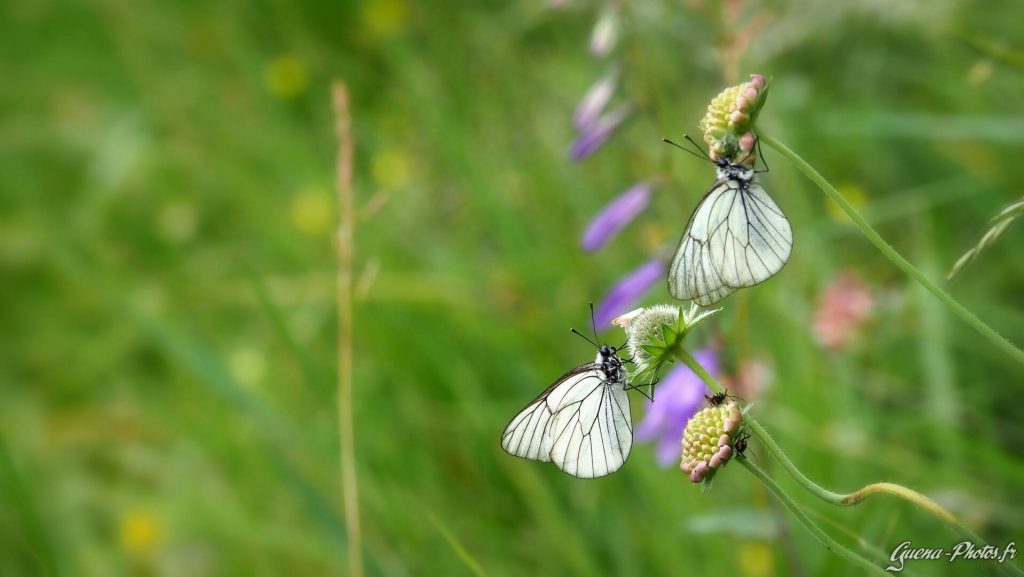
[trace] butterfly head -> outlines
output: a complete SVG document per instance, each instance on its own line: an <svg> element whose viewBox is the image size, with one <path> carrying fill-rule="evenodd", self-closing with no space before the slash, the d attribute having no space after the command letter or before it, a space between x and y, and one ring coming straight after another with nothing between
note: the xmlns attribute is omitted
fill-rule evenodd
<svg viewBox="0 0 1024 577"><path fill-rule="evenodd" d="M606 345L600 345L598 354L594 362L599 366L602 373L610 380L618 381L624 377L623 361L618 357L616 348Z"/></svg>
<svg viewBox="0 0 1024 577"><path fill-rule="evenodd" d="M742 164L734 163L731 158L719 157L715 162L718 178L744 182L748 182L752 180L754 175L753 169Z"/></svg>

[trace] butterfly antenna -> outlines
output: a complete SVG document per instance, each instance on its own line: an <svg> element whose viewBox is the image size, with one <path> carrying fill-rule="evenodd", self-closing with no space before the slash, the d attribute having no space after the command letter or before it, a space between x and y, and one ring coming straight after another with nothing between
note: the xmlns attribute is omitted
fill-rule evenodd
<svg viewBox="0 0 1024 577"><path fill-rule="evenodd" d="M687 134L684 134L684 138L690 142L701 154L704 158L710 162L714 163L714 161L709 154L705 152L703 148Z"/></svg>
<svg viewBox="0 0 1024 577"><path fill-rule="evenodd" d="M596 327L595 315L593 302L590 302L589 305L592 324L592 329L594 336L595 342L600 342L597 332Z"/></svg>
<svg viewBox="0 0 1024 577"><path fill-rule="evenodd" d="M570 331L578 336L579 336L585 340L589 343L598 348L600 348L599 345L586 336L579 332L574 328L570 328Z"/></svg>
<svg viewBox="0 0 1024 577"><path fill-rule="evenodd" d="M685 152L702 160L710 161L710 159L703 155L696 153L689 149L684 147L669 139L663 137L663 142L667 143L676 147Z"/></svg>

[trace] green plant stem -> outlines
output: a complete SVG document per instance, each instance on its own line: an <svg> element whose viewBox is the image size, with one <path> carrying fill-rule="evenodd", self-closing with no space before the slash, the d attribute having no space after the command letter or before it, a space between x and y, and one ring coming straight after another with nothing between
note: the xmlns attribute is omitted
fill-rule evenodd
<svg viewBox="0 0 1024 577"><path fill-rule="evenodd" d="M855 209L829 182L808 163L787 146L769 135L761 133L759 139L779 152L786 157L844 211L868 239L873 244L891 261L935 296L953 312L997 347L1024 365L1024 352L1003 337L949 295L903 257L877 233Z"/></svg>
<svg viewBox="0 0 1024 577"><path fill-rule="evenodd" d="M804 526L807 530L823 544L826 548L856 565L860 566L874 575L886 576L890 575L880 567L834 540L811 520L783 490L775 481L748 459L741 457L736 460L755 476Z"/></svg>
<svg viewBox="0 0 1024 577"><path fill-rule="evenodd" d="M759 440L764 447L802 487L820 499L832 505L845 507L857 505L868 497L878 494L888 494L905 500L935 516L947 524L962 537L976 544L985 544L980 537L964 525L953 515L933 500L918 492L894 483L873 483L849 494L840 494L826 489L815 483L802 473L763 427L751 415L744 415L743 421L748 430ZM725 391L725 387L706 371L688 351L676 348L675 355L705 383L716 392ZM995 564L1002 572L1024 576L1024 571L1011 564L1002 565Z"/></svg>

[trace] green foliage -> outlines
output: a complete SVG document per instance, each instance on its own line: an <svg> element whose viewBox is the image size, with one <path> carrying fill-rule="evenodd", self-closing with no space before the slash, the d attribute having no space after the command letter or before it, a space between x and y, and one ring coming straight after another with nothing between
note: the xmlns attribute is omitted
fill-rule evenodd
<svg viewBox="0 0 1024 577"><path fill-rule="evenodd" d="M511 416L558 376L594 354L565 328L587 323L586 306L635 265L675 242L714 173L706 164L660 143L662 137L694 132L710 98L738 78L723 78L726 43L743 24L761 22L737 69L773 76L772 97L757 123L799 152L842 190L860 189L865 217L928 275L937 279L980 236L990 214L1020 196L1024 131L1013 104L1024 92L1024 4L956 2L747 2L740 23L727 30L716 2L625 2L615 59L622 67L621 96L639 107L612 142L581 165L566 162L574 103L611 62L590 57L585 46L599 6L579 2L552 12L543 0L491 3L366 0L350 2L14 2L0 6L3 43L0 145L0 573L14 575L344 575L347 539L341 502L335 397L334 141L329 93L331 79L344 78L353 97L357 193L354 423L366 565L369 575L524 575L857 575L780 515L758 533L724 524L695 531L689 521L729 510L746 519L773 512L770 496L736 468L703 497L674 469L659 469L648 444L637 444L621 472L587 483L502 453L497 437ZM758 415L808 477L841 491L885 478L933 495L994 544L1020 538L1024 434L1020 368L960 325L885 260L783 159L767 148L766 187L792 220L796 245L789 264L769 283L736 293L687 343L719 346L723 375L738 376L745 361L760 360L774 375L758 399ZM1013 226L949 287L957 299L1015 343L1024 343L1022 237ZM902 540L946 546L958 537L904 506L867 503L839 514L812 503L806 511L841 542L855 546L861 539L887 552ZM851 346L835 352L817 345L812 328L818 297L837 273L853 267L877 296L876 316ZM582 254L577 243L589 217L628 185L654 175L665 178L649 210L597 255ZM948 575L959 567L919 563L917 575ZM637 421L645 411L643 398L631 392ZM670 298L658 285L646 302Z"/></svg>

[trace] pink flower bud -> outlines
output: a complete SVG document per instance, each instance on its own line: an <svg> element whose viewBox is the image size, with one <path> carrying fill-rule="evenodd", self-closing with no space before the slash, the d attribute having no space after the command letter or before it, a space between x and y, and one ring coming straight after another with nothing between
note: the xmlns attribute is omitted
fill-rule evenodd
<svg viewBox="0 0 1024 577"><path fill-rule="evenodd" d="M766 87L767 83L765 79L762 75L758 74L753 74L749 76L751 79L749 83L751 85L758 91L762 90Z"/></svg>
<svg viewBox="0 0 1024 577"><path fill-rule="evenodd" d="M743 95L746 99L748 101L752 102L756 102L758 95L758 90L752 87L748 86L748 88L744 91Z"/></svg>
<svg viewBox="0 0 1024 577"><path fill-rule="evenodd" d="M739 145L742 151L747 152L753 151L756 144L756 138L752 132L747 132L741 137L739 141Z"/></svg>
<svg viewBox="0 0 1024 577"><path fill-rule="evenodd" d="M727 446L730 442L730 438L728 434L722 434L718 441L717 447Z"/></svg>
<svg viewBox="0 0 1024 577"><path fill-rule="evenodd" d="M730 116L730 122L733 124L741 124L747 121L749 117L740 111L738 110L732 112Z"/></svg>
<svg viewBox="0 0 1024 577"><path fill-rule="evenodd" d="M736 97L735 104L737 110L745 110L749 105L749 100L746 96L742 94Z"/></svg>
<svg viewBox="0 0 1024 577"><path fill-rule="evenodd" d="M693 483L700 483L704 478L709 470L708 463L702 461L696 465L691 474L690 478Z"/></svg>
<svg viewBox="0 0 1024 577"><path fill-rule="evenodd" d="M712 456L708 464L711 469L717 469L723 463L723 459L716 453L714 456Z"/></svg>
<svg viewBox="0 0 1024 577"><path fill-rule="evenodd" d="M717 454L724 460L730 459L733 453L733 448L727 445L720 448Z"/></svg>

